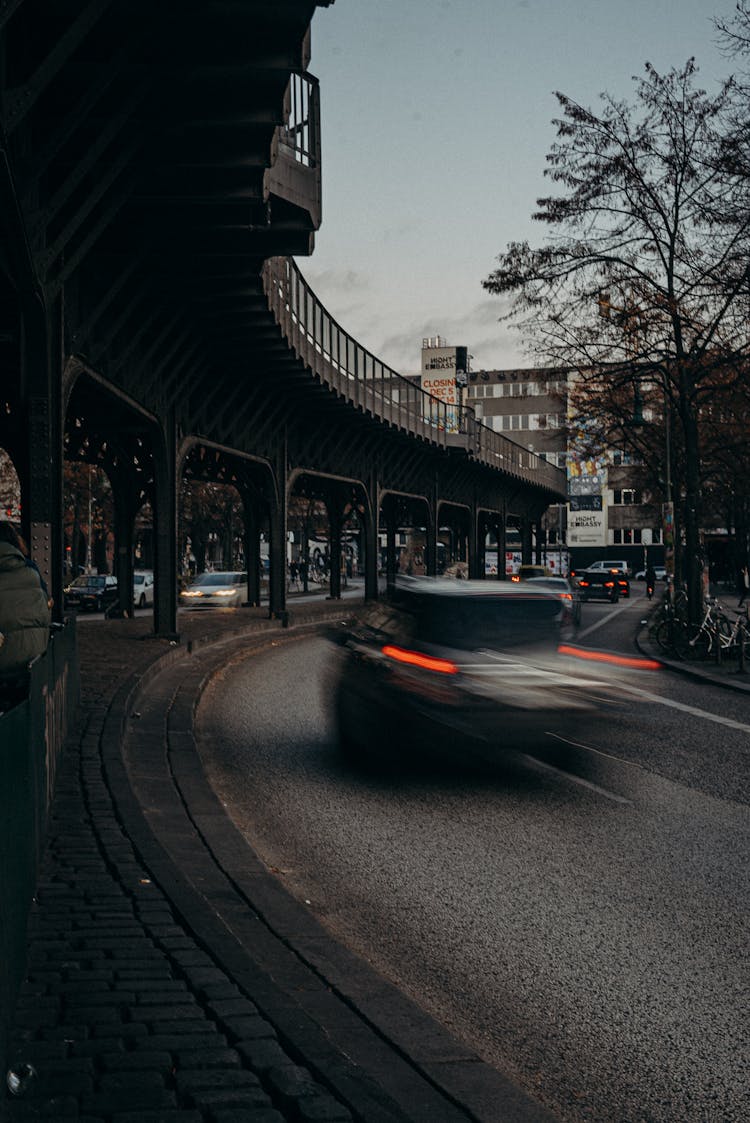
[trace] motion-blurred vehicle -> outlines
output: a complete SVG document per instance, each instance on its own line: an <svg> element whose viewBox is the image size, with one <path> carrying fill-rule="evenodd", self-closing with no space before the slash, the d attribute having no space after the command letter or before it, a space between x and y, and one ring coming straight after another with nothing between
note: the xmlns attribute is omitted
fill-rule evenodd
<svg viewBox="0 0 750 1123"><path fill-rule="evenodd" d="M134 605L139 608L144 608L148 606L153 606L154 600L154 575L152 571L135 571L133 575L133 597Z"/></svg>
<svg viewBox="0 0 750 1123"><path fill-rule="evenodd" d="M563 606L562 624L572 626L576 628L580 627L582 614L581 605L581 594L579 588L566 577L553 576L545 577L530 577L527 583L535 587L545 588L554 593L561 599Z"/></svg>
<svg viewBox="0 0 750 1123"><path fill-rule="evenodd" d="M350 759L367 758L392 763L415 756L498 759L508 750L527 750L546 739L550 730L580 736L584 716L598 710L600 678L584 666L573 669L558 652L564 609L559 594L527 582L519 585L426 578L399 579L387 598L367 607L355 624L340 627L330 636L338 646L331 684L341 752Z"/></svg>
<svg viewBox="0 0 750 1123"><path fill-rule="evenodd" d="M235 608L242 604L247 592L247 574L240 572L206 572L193 580L188 587L180 592L179 603L182 608Z"/></svg>
<svg viewBox="0 0 750 1123"><path fill-rule="evenodd" d="M117 578L111 575L95 574L83 574L72 581L63 591L65 608L74 608L81 611L89 611L106 612L117 600L118 595Z"/></svg>

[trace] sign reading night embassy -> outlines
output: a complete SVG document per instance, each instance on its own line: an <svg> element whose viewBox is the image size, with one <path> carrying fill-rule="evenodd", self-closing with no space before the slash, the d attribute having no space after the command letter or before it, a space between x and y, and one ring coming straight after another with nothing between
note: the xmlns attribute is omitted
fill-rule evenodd
<svg viewBox="0 0 750 1123"><path fill-rule="evenodd" d="M606 542L606 535L605 512L601 510L594 510L574 511L571 506L568 513L568 532L567 537L569 546L604 546Z"/></svg>

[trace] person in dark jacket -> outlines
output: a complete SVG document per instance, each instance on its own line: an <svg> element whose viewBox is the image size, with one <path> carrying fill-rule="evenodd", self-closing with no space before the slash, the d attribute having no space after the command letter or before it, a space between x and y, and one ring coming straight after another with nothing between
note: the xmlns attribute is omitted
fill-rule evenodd
<svg viewBox="0 0 750 1123"><path fill-rule="evenodd" d="M23 542L11 523L0 520L0 633L3 638L0 648L0 678L9 679L22 674L33 659L47 650L51 617L50 604L39 573L29 558Z"/></svg>

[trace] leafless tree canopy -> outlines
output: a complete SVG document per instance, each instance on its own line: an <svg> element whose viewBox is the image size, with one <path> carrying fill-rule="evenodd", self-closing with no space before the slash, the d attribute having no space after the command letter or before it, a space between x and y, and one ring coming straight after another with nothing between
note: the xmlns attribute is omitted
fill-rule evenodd
<svg viewBox="0 0 750 1123"><path fill-rule="evenodd" d="M634 449L646 462L663 457L665 423L671 424L688 559L697 567L701 488L707 450L701 447L701 417L722 398L728 403L747 399L750 221L748 164L736 129L748 104L741 86L730 77L713 96L701 89L693 59L662 76L648 63L630 102L602 95L598 112L583 106L561 92L556 94L561 110L546 173L558 191L538 200L534 218L551 232L538 249L526 242L510 244L483 285L488 291L513 297L508 317L523 330L534 360L575 371L577 422L594 445ZM631 423L650 420L660 423L643 429Z"/></svg>

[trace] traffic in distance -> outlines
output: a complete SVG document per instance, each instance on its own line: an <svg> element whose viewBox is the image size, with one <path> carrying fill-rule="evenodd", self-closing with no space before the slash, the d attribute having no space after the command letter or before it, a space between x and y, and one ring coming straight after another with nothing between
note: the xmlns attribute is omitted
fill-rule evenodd
<svg viewBox="0 0 750 1123"><path fill-rule="evenodd" d="M521 564L510 577L511 583L516 584L532 581L557 594L563 604L563 622L578 627L581 623L581 603L600 595L613 602L630 595L630 572L625 561L616 559L593 562L586 570L572 570L567 577L540 564ZM179 594L179 608L222 609L237 608L246 602L247 573L239 571L207 571L192 578ZM64 588L64 608L106 614L117 606L118 580L112 574L80 574ZM153 608L155 589L154 573L150 570L135 570L133 577L133 602L136 609ZM443 575L448 578L459 576L465 578L465 566L458 563ZM665 579L665 568L658 565L655 569L657 579ZM288 586L299 591L299 581L292 575ZM638 580L645 579L645 570L635 575ZM263 571L267 578L267 563Z"/></svg>
<svg viewBox="0 0 750 1123"><path fill-rule="evenodd" d="M106 613L116 605L118 596L118 581L113 574L80 574L64 587L64 606L66 610ZM136 608L144 609L154 605L154 573L149 570L136 570L133 576L133 601Z"/></svg>

